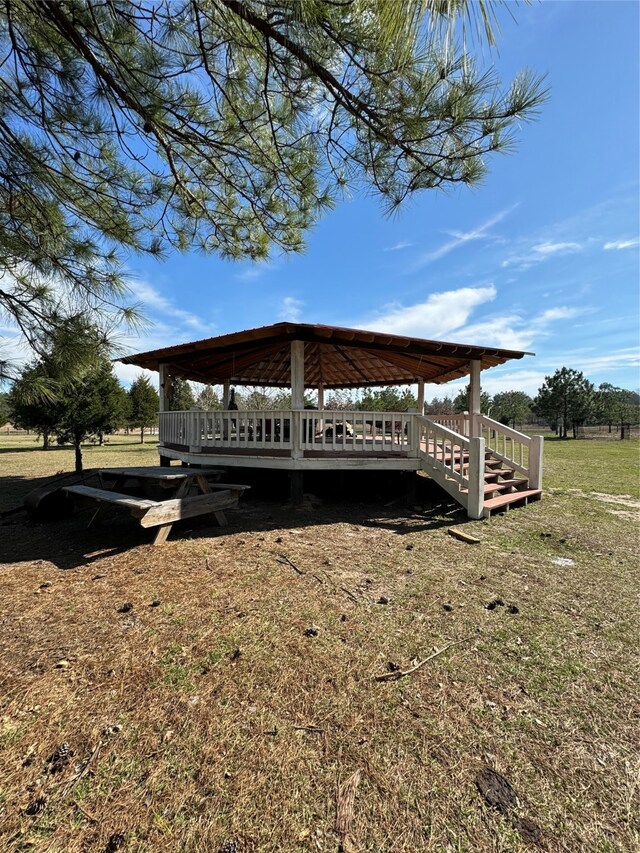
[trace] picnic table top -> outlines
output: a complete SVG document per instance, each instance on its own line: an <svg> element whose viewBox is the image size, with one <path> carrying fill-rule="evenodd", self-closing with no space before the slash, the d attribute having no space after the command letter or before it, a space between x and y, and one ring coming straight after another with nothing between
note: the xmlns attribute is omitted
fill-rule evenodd
<svg viewBox="0 0 640 853"><path fill-rule="evenodd" d="M158 466L146 466L142 467L120 468L107 468L99 470L100 476L111 477L129 477L139 479L147 479L162 482L181 480L203 476L219 475L223 473L222 469L212 468L193 468L173 466L168 467Z"/></svg>

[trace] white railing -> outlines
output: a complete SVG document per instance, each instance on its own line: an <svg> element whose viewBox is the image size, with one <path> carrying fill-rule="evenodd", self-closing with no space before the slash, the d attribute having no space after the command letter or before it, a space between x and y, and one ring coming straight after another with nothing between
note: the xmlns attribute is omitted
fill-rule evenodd
<svg viewBox="0 0 640 853"><path fill-rule="evenodd" d="M465 413L442 415L429 415L428 419L433 422L442 426L458 434L465 436L469 436L469 414L466 411Z"/></svg>
<svg viewBox="0 0 640 853"><path fill-rule="evenodd" d="M266 449L287 450L298 456L306 451L335 452L372 452L417 454L417 440L413 423L416 414L403 412L374 412L322 410L242 411L212 411L191 410L175 412L160 412L160 443L186 446L195 450L210 448L221 449Z"/></svg>
<svg viewBox="0 0 640 853"><path fill-rule="evenodd" d="M291 411L215 411L191 410L190 411L160 412L160 443L184 445L194 449L209 448L263 448L288 449L292 448Z"/></svg>
<svg viewBox="0 0 640 853"><path fill-rule="evenodd" d="M533 489L542 489L543 451L543 436L528 436L483 415L475 415L478 434L485 440L486 449L491 451L492 456L506 463L508 467L525 475L529 481L529 487Z"/></svg>
<svg viewBox="0 0 640 853"><path fill-rule="evenodd" d="M413 432L413 413L345 410L307 410L296 413L302 418L301 439L302 450L332 451L408 453L416 448Z"/></svg>
<svg viewBox="0 0 640 853"><path fill-rule="evenodd" d="M425 469L433 478L465 507L469 516L477 519L482 517L484 505L484 440L480 438L470 438L452 430L431 419L416 415L419 445L419 456Z"/></svg>

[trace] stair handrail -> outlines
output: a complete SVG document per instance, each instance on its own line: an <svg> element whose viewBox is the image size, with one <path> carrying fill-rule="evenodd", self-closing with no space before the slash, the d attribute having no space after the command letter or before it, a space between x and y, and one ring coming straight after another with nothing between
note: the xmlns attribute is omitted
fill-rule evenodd
<svg viewBox="0 0 640 853"><path fill-rule="evenodd" d="M481 436L485 438L486 448L490 451L492 456L506 463L513 469L523 474L528 478L530 489L542 489L543 455L543 448L544 438L538 435L529 436L495 420L485 415L481 414L476 416L476 423ZM510 443L510 451L507 445L507 439ZM524 451L526 447L526 459Z"/></svg>
<svg viewBox="0 0 640 853"><path fill-rule="evenodd" d="M418 438L419 456L426 471L444 488L467 509L468 515L472 518L481 518L484 510L484 439L467 437L447 428L425 416L416 415Z"/></svg>

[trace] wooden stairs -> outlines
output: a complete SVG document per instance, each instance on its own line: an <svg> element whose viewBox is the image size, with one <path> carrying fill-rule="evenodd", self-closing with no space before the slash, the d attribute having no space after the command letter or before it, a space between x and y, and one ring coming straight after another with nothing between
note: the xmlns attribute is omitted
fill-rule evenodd
<svg viewBox="0 0 640 853"><path fill-rule="evenodd" d="M527 478L509 467L500 459L494 457L491 450L487 448L485 452L484 489L484 503L483 516L488 519L494 511L503 512L515 507L526 506L529 502L540 500L543 490L529 488L529 482ZM460 472L468 469L468 454L458 452L453 467L454 471ZM459 495L464 495L468 493L468 489L458 488ZM452 484L456 481L450 480Z"/></svg>

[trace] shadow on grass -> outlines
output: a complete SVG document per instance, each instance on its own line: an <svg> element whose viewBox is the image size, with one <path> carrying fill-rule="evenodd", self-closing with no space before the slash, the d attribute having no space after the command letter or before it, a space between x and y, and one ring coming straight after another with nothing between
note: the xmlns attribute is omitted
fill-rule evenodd
<svg viewBox="0 0 640 853"><path fill-rule="evenodd" d="M344 523L386 530L401 536L411 533L427 533L467 521L461 507L447 499L433 482L419 477L416 492L406 501L406 478L390 477L364 478L351 474L345 494L345 477L325 477L324 487L318 478L312 478L316 498L299 508L290 507L282 487L287 481L286 476L277 483L272 482L271 494L265 494L264 483L258 483L243 497L237 510L227 511L228 527L218 527L207 515L174 524L169 542L184 539L213 539L243 532L266 532L282 529L300 530L305 528ZM40 521L20 512L6 517L2 524L2 545L0 549L0 573L12 563L46 561L63 570L74 569L143 546L151 546L155 533L154 529L144 529L125 511L109 507L100 525L86 529L95 507L74 512L73 516L49 521ZM51 482L51 477L34 480L9 477L0 479L0 489L11 488L22 493L20 500L31 490ZM373 481L384 488L387 506L371 486ZM243 482L238 478L228 478L233 482Z"/></svg>

